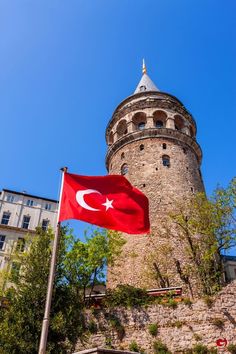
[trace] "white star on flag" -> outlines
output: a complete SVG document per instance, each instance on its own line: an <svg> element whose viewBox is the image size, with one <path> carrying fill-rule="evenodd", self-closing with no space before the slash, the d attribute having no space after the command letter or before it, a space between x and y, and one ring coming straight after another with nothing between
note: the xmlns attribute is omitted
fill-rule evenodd
<svg viewBox="0 0 236 354"><path fill-rule="evenodd" d="M114 208L112 204L113 202L113 200L108 200L110 199L106 198L106 202L101 205L104 205L106 207L106 211L110 208Z"/></svg>

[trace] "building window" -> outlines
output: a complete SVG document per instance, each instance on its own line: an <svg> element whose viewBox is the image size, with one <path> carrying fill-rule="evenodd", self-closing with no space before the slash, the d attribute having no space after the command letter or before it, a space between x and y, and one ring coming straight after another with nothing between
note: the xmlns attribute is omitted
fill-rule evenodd
<svg viewBox="0 0 236 354"><path fill-rule="evenodd" d="M34 201L29 199L28 199L26 204L28 205L26 206L33 206L34 205Z"/></svg>
<svg viewBox="0 0 236 354"><path fill-rule="evenodd" d="M162 146L163 149L166 149L167 147L166 143L163 143Z"/></svg>
<svg viewBox="0 0 236 354"><path fill-rule="evenodd" d="M3 250L4 249L4 245L6 237L5 235L0 235L0 250Z"/></svg>
<svg viewBox="0 0 236 354"><path fill-rule="evenodd" d="M164 166L166 167L170 167L170 157L166 155L162 156L162 161Z"/></svg>
<svg viewBox="0 0 236 354"><path fill-rule="evenodd" d="M144 145L142 143L139 148L141 152L143 149L144 151Z"/></svg>
<svg viewBox="0 0 236 354"><path fill-rule="evenodd" d="M49 220L45 219L43 219L42 224L42 229L43 231L47 231L49 223Z"/></svg>
<svg viewBox="0 0 236 354"><path fill-rule="evenodd" d="M20 237L19 237L17 241L17 245L16 247L17 251L22 252L24 252L25 248L25 239Z"/></svg>
<svg viewBox="0 0 236 354"><path fill-rule="evenodd" d="M27 229L29 228L30 218L30 216L25 216L27 215L23 216L22 228Z"/></svg>
<svg viewBox="0 0 236 354"><path fill-rule="evenodd" d="M156 123L156 128L162 128L163 126L163 122L159 120L157 120Z"/></svg>
<svg viewBox="0 0 236 354"><path fill-rule="evenodd" d="M138 129L140 130L144 130L145 126L145 122L140 122L138 125Z"/></svg>
<svg viewBox="0 0 236 354"><path fill-rule="evenodd" d="M183 153L186 154L187 152L186 148L183 148Z"/></svg>
<svg viewBox="0 0 236 354"><path fill-rule="evenodd" d="M122 175L126 175L128 172L128 166L129 165L125 164L123 165L122 165L121 169L121 173Z"/></svg>
<svg viewBox="0 0 236 354"><path fill-rule="evenodd" d="M1 224L6 225L8 225L11 213L10 215L10 212L4 212L2 217Z"/></svg>
<svg viewBox="0 0 236 354"><path fill-rule="evenodd" d="M51 209L51 204L50 203L46 203L45 205L45 209L50 211Z"/></svg>
<svg viewBox="0 0 236 354"><path fill-rule="evenodd" d="M14 196L12 195L7 195L7 202L9 202L13 203L14 201Z"/></svg>
<svg viewBox="0 0 236 354"><path fill-rule="evenodd" d="M121 159L124 159L125 155L125 153L123 151L121 154Z"/></svg>

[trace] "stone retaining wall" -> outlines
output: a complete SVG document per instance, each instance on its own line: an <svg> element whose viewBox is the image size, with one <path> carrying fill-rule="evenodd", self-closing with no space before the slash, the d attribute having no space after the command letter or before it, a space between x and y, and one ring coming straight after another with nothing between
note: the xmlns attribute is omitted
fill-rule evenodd
<svg viewBox="0 0 236 354"><path fill-rule="evenodd" d="M85 342L79 342L76 349L81 350L96 347L112 347L116 349L120 349L127 350L131 341L136 341L140 347L144 349L146 354L153 354L152 346L154 341L159 339L168 346L169 350L173 353L183 353L186 349L191 348L197 343L201 343L210 347L216 347L216 340L220 338L226 338L229 344L236 344L236 280L223 289L215 298L211 307L203 300L198 300L190 305L186 305L181 302L175 309L162 305L153 305L146 308L134 308L130 309L118 308L111 310L105 310L87 311L87 323L96 323L98 329L97 333L90 334ZM156 336L152 336L148 330L148 326L154 323L158 324L158 332ZM110 320L115 317L120 324L120 329ZM227 352L227 349L220 349L220 352ZM220 322L224 325L219 326ZM123 327L124 333L121 332Z"/></svg>

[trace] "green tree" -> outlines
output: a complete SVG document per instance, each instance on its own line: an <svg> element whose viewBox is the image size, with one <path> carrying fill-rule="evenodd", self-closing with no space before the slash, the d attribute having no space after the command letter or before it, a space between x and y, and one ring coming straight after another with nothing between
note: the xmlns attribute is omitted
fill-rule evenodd
<svg viewBox="0 0 236 354"><path fill-rule="evenodd" d="M66 228L62 228L52 303L51 316L47 349L49 353L64 353L73 352L78 338L87 334L83 316L84 303L83 292L86 277L88 286L95 278L100 280L108 260L112 261L112 249L115 255L118 250L115 235L109 236L104 232L95 231L85 243L77 240ZM19 276L13 273L8 278L8 283L13 285L6 289L3 295L9 299L9 308L0 308L0 353L9 354L33 354L38 352L39 341L44 310L53 235L51 230L45 232L38 227L35 237L27 239L25 251L16 253L14 260L21 266ZM80 260L80 266L77 266L76 260ZM83 251L89 249L85 257ZM103 250L102 246L107 246ZM68 275L72 272L72 276Z"/></svg>
<svg viewBox="0 0 236 354"><path fill-rule="evenodd" d="M112 265L117 257L121 253L121 248L125 242L121 235L115 231L95 230L91 235L85 234L86 243L81 241L82 240L73 239L71 247L67 253L64 261L65 269L65 276L69 284L78 290L83 289L83 297L85 300L85 292L86 288L90 288L90 294L91 294L95 284L104 283L106 268L108 264Z"/></svg>
<svg viewBox="0 0 236 354"><path fill-rule="evenodd" d="M212 197L208 198L204 193L199 193L181 202L175 202L175 210L162 225L159 238L162 242L161 247L169 248L170 257L166 260L162 260L161 253L157 248L150 256L150 262L156 266L152 273L159 279L160 284L166 279L165 270L168 264L170 270L175 268L179 276L189 287L191 292L191 277L193 276L198 279L200 292L204 295L212 295L222 287L223 275L221 256L222 252L226 252L236 245L235 211L236 199L236 178L234 178L227 188L217 188ZM174 238L177 244L181 244L181 250L185 257L188 261L183 264L180 259L175 258L175 253L171 245Z"/></svg>
<svg viewBox="0 0 236 354"><path fill-rule="evenodd" d="M185 252L190 258L193 264L194 272L199 278L202 288L203 294L210 295L219 290L222 284L222 266L221 257L222 251L227 251L236 245L235 219L234 215L235 211L235 203L236 179L234 178L226 189L221 188L217 188L212 197L207 199L204 193L198 193L190 199L183 205L179 205L179 212L171 214L171 221L176 225L178 230L177 234L183 243ZM180 262L175 260L177 270L180 276L184 277L184 272L181 268Z"/></svg>

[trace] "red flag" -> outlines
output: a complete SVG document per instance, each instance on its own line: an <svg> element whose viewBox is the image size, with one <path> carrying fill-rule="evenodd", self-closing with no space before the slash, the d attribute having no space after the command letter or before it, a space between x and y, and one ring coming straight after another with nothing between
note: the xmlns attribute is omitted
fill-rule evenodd
<svg viewBox="0 0 236 354"><path fill-rule="evenodd" d="M93 177L64 173L64 180L61 201L61 205L59 213L59 221L63 221L69 219L78 219L106 228L125 232L131 234L137 234L148 233L150 230L149 215L148 198L140 191L136 188L132 186L126 178L120 175L94 176Z"/></svg>

